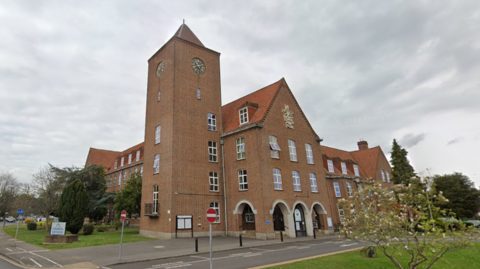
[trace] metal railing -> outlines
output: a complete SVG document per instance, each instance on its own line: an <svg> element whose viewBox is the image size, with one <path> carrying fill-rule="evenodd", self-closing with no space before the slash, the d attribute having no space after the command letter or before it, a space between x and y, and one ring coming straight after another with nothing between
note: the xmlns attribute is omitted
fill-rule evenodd
<svg viewBox="0 0 480 269"><path fill-rule="evenodd" d="M158 203L145 203L144 211L144 215L147 216L155 217L156 215L158 218Z"/></svg>

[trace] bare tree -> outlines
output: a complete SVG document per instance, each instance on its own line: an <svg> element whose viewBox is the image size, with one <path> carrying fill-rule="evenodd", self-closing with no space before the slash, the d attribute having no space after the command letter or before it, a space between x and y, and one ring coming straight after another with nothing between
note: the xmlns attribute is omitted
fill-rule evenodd
<svg viewBox="0 0 480 269"><path fill-rule="evenodd" d="M39 169L39 171L33 175L32 187L37 195L37 208L40 213L46 217L47 221L46 227L48 227L49 218L47 217L57 210L64 185L63 181L57 179L54 172L50 166L46 166Z"/></svg>
<svg viewBox="0 0 480 269"><path fill-rule="evenodd" d="M18 186L19 184L16 178L10 173L0 172L0 207L1 213L4 217L4 227L5 225L5 213L13 210L13 205L18 194Z"/></svg>

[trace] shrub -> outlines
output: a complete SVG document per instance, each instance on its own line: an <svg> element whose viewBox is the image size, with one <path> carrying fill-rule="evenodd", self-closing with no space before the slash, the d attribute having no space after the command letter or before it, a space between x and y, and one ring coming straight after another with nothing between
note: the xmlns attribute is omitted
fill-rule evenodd
<svg viewBox="0 0 480 269"><path fill-rule="evenodd" d="M24 220L25 224L27 224L33 222L35 222L35 219L33 218L27 218Z"/></svg>
<svg viewBox="0 0 480 269"><path fill-rule="evenodd" d="M103 224L96 226L97 232L103 232L107 231L107 230L112 228L112 226L110 225L105 225L103 222Z"/></svg>
<svg viewBox="0 0 480 269"><path fill-rule="evenodd" d="M88 223L83 225L83 234L86 235L91 235L94 231L95 227L94 224L90 223Z"/></svg>
<svg viewBox="0 0 480 269"><path fill-rule="evenodd" d="M45 228L46 224L46 222L45 221L41 221L36 223L38 228Z"/></svg>
<svg viewBox="0 0 480 269"><path fill-rule="evenodd" d="M117 230L122 227L122 221L117 219L117 221L116 219L113 225L115 228Z"/></svg>
<svg viewBox="0 0 480 269"><path fill-rule="evenodd" d="M27 225L27 229L30 230L36 230L37 228L37 223L33 222L29 222Z"/></svg>

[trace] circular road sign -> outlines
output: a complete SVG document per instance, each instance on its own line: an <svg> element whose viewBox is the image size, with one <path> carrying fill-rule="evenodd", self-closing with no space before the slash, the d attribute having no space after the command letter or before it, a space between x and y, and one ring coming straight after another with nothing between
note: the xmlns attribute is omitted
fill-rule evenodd
<svg viewBox="0 0 480 269"><path fill-rule="evenodd" d="M121 220L124 221L125 221L126 217L126 212L124 209L121 213Z"/></svg>
<svg viewBox="0 0 480 269"><path fill-rule="evenodd" d="M217 217L217 214L215 210L216 209L210 208L207 210L207 216L206 214L208 222L213 223L214 223Z"/></svg>

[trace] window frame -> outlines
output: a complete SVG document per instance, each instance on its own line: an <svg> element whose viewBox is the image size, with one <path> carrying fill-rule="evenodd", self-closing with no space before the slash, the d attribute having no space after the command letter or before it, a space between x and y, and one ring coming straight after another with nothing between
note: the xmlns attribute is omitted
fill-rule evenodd
<svg viewBox="0 0 480 269"><path fill-rule="evenodd" d="M312 145L308 143L305 144L306 151L307 163L310 164L314 164L313 152Z"/></svg>
<svg viewBox="0 0 480 269"><path fill-rule="evenodd" d="M350 182L347 181L346 184L346 186L349 197L352 197L353 195L353 188Z"/></svg>
<svg viewBox="0 0 480 269"><path fill-rule="evenodd" d="M208 141L208 150L209 162L218 162L218 158L217 143L216 141Z"/></svg>
<svg viewBox="0 0 480 269"><path fill-rule="evenodd" d="M154 174L158 174L159 172L159 167L160 157L159 155L161 154L155 154L154 157L154 164L153 168L154 170Z"/></svg>
<svg viewBox="0 0 480 269"><path fill-rule="evenodd" d="M240 137L236 139L237 158L237 160L242 160L246 158L245 148L245 144L244 137Z"/></svg>
<svg viewBox="0 0 480 269"><path fill-rule="evenodd" d="M245 208L245 222L248 223L252 223L256 222L254 220L254 214L251 208L251 207L248 206L246 210Z"/></svg>
<svg viewBox="0 0 480 269"><path fill-rule="evenodd" d="M127 172L125 169L123 172L123 185L126 185L127 179Z"/></svg>
<svg viewBox="0 0 480 269"><path fill-rule="evenodd" d="M385 174L383 169L381 169L380 172L381 172L382 182L386 182Z"/></svg>
<svg viewBox="0 0 480 269"><path fill-rule="evenodd" d="M320 192L318 190L318 184L317 179L315 173L309 173L310 182L311 188L312 193L316 193Z"/></svg>
<svg viewBox="0 0 480 269"><path fill-rule="evenodd" d="M124 165L124 157L121 157L121 166L119 167L123 167Z"/></svg>
<svg viewBox="0 0 480 269"><path fill-rule="evenodd" d="M269 143L271 151L271 158L278 159L279 159L279 153L281 150L279 146L277 141L278 141L276 136L269 135Z"/></svg>
<svg viewBox="0 0 480 269"><path fill-rule="evenodd" d="M159 102L161 99L161 92L162 91L158 90L157 98L157 102Z"/></svg>
<svg viewBox="0 0 480 269"><path fill-rule="evenodd" d="M281 170L277 168L273 168L272 174L273 172L274 188L276 190L283 190L283 185L282 181ZM279 173L276 173L277 172Z"/></svg>
<svg viewBox="0 0 480 269"><path fill-rule="evenodd" d="M333 160L327 159L328 172L333 173L335 172L333 162Z"/></svg>
<svg viewBox="0 0 480 269"><path fill-rule="evenodd" d="M161 125L157 125L155 128L155 145L160 143L161 141Z"/></svg>
<svg viewBox="0 0 480 269"><path fill-rule="evenodd" d="M210 202L210 208L214 209L216 211L217 215L217 217L215 221L213 222L216 223L220 223L220 210L219 203L217 202Z"/></svg>
<svg viewBox="0 0 480 269"><path fill-rule="evenodd" d="M131 152L128 156L128 164L131 164L132 162L132 156Z"/></svg>
<svg viewBox="0 0 480 269"><path fill-rule="evenodd" d="M248 189L248 183L247 170L245 169L239 169L238 172L239 190L242 191L247 191Z"/></svg>
<svg viewBox="0 0 480 269"><path fill-rule="evenodd" d="M153 185L152 209L152 214L158 214L158 185L156 184Z"/></svg>
<svg viewBox="0 0 480 269"><path fill-rule="evenodd" d="M333 182L335 194L335 197L339 198L343 197L341 195L341 191L340 186L338 182Z"/></svg>
<svg viewBox="0 0 480 269"><path fill-rule="evenodd" d="M141 153L140 150L137 150L136 153L136 161L137 163L140 159L140 157Z"/></svg>
<svg viewBox="0 0 480 269"><path fill-rule="evenodd" d="M292 171L292 178L294 189L294 191L299 192L301 192L301 188L300 175L298 171Z"/></svg>
<svg viewBox="0 0 480 269"><path fill-rule="evenodd" d="M289 152L290 157L290 161L294 162L298 162L298 158L296 150L296 144L294 140L288 140Z"/></svg>
<svg viewBox="0 0 480 269"><path fill-rule="evenodd" d="M345 212L342 206L340 205L338 205L338 211L340 220L342 223L345 219Z"/></svg>
<svg viewBox="0 0 480 269"><path fill-rule="evenodd" d="M347 167L345 162L341 162L341 166L342 174L347 175L348 173Z"/></svg>
<svg viewBox="0 0 480 269"><path fill-rule="evenodd" d="M114 163L114 169L117 169L118 165L118 159L116 159Z"/></svg>
<svg viewBox="0 0 480 269"><path fill-rule="evenodd" d="M214 192L219 192L219 188L218 173L213 171L211 172L209 172L209 191Z"/></svg>
<svg viewBox="0 0 480 269"><path fill-rule="evenodd" d="M249 122L248 111L248 107L244 107L239 109L239 119L240 125L241 125L245 124Z"/></svg>
<svg viewBox="0 0 480 269"><path fill-rule="evenodd" d="M201 100L201 92L200 88L197 88L197 100Z"/></svg>
<svg viewBox="0 0 480 269"><path fill-rule="evenodd" d="M359 177L360 175L359 168L357 164L353 164L354 171L354 175Z"/></svg>
<svg viewBox="0 0 480 269"><path fill-rule="evenodd" d="M390 174L388 170L384 171L386 172L386 178L388 183L390 183Z"/></svg>
<svg viewBox="0 0 480 269"><path fill-rule="evenodd" d="M217 131L216 120L216 115L212 113L207 113L207 129L210 131Z"/></svg>

